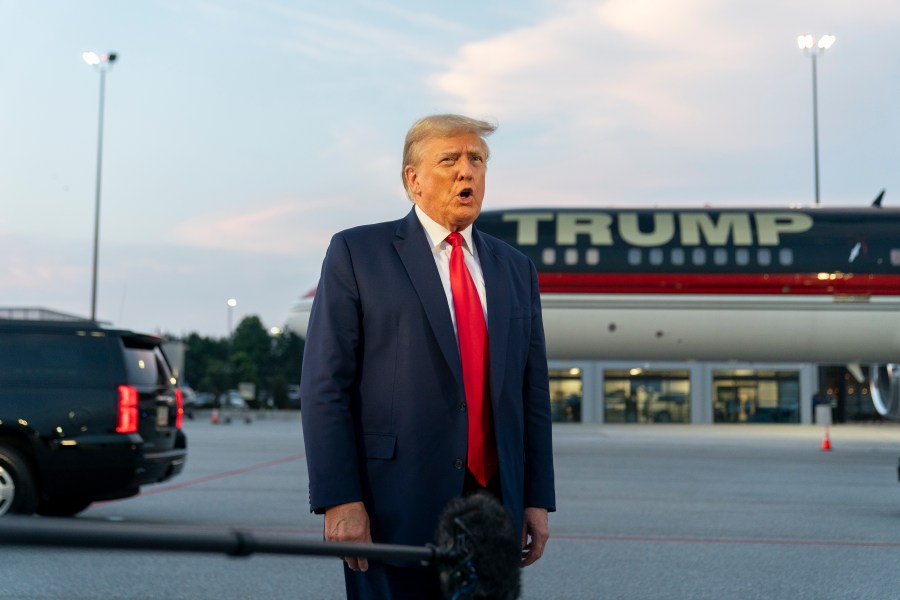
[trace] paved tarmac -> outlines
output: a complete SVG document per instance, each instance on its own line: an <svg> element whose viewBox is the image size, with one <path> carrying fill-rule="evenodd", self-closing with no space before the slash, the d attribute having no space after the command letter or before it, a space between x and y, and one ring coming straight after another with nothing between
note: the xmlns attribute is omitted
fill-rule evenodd
<svg viewBox="0 0 900 600"><path fill-rule="evenodd" d="M714 425L632 425L600 426L559 424L554 429L559 511L551 516L552 538L544 558L523 572L523 599L620 599L892 599L900 597L900 486L897 480L900 425L833 426L830 430L831 451L821 451L824 430L818 426ZM184 473L168 483L147 487L140 497L92 506L77 521L175 524L185 532L237 528L310 540L321 539L321 518L308 513L306 472L300 428L296 416L214 425L200 416L184 425L189 438L189 461ZM241 560L217 555L0 547L0 600L185 599L191 600L341 598L342 582L337 558L255 556Z"/></svg>

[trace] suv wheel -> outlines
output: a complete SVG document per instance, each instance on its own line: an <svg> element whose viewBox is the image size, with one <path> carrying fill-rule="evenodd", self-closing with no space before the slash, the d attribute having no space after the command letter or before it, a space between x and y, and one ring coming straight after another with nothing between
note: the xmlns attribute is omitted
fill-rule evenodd
<svg viewBox="0 0 900 600"><path fill-rule="evenodd" d="M32 475L27 463L20 453L11 447L0 444L0 516L8 513L23 514L30 514L34 513L37 503L36 489Z"/></svg>

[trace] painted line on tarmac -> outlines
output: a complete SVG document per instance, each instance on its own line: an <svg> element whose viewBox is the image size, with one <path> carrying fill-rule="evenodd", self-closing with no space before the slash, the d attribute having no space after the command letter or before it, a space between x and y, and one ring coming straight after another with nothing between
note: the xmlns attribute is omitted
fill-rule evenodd
<svg viewBox="0 0 900 600"><path fill-rule="evenodd" d="M148 496L166 492L221 479L246 473L265 468L299 460L305 458L305 453L301 453L278 459L227 471L159 487L155 487L145 492L142 490L139 496Z"/></svg>
<svg viewBox="0 0 900 600"><path fill-rule="evenodd" d="M659 543L688 543L711 544L750 545L813 546L842 547L900 548L900 542L851 541L843 540L795 540L759 539L702 538L670 537L636 536L570 535L552 534L551 539L578 541L642 542Z"/></svg>

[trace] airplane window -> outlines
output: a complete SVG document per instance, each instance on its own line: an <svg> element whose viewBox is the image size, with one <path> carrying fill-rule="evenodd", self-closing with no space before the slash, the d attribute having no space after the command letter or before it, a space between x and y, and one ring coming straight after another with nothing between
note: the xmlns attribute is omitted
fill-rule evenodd
<svg viewBox="0 0 900 600"><path fill-rule="evenodd" d="M576 265L578 262L578 253L577 249L570 248L565 251L564 260L567 265Z"/></svg>
<svg viewBox="0 0 900 600"><path fill-rule="evenodd" d="M599 264L600 260L600 254L598 249L594 248L591 248L586 251L585 256L585 262L589 265L595 265Z"/></svg>
<svg viewBox="0 0 900 600"><path fill-rule="evenodd" d="M678 266L683 265L685 261L684 250L681 248L675 248L671 250L670 259L671 263Z"/></svg>
<svg viewBox="0 0 900 600"><path fill-rule="evenodd" d="M744 248L738 248L735 252L735 261L737 265L741 266L745 266L749 264L750 258L748 249Z"/></svg>
<svg viewBox="0 0 900 600"><path fill-rule="evenodd" d="M760 248L757 253L757 260L758 264L763 266L767 266L771 264L771 251L767 248Z"/></svg>
<svg viewBox="0 0 900 600"><path fill-rule="evenodd" d="M641 264L642 260L641 250L638 248L631 248L628 253L628 263L633 266Z"/></svg>
<svg viewBox="0 0 900 600"><path fill-rule="evenodd" d="M553 248L545 248L542 253L542 260L543 264L548 265L555 264L556 260L556 250Z"/></svg>
<svg viewBox="0 0 900 600"><path fill-rule="evenodd" d="M726 249L722 248L715 248L713 255L713 260L716 265L721 266L727 264L728 260L728 253Z"/></svg>
<svg viewBox="0 0 900 600"><path fill-rule="evenodd" d="M704 265L706 262L706 252L704 248L695 248L692 252L692 263L695 265Z"/></svg>
<svg viewBox="0 0 900 600"><path fill-rule="evenodd" d="M896 266L900 266L900 249L891 249L890 254L890 259L891 265Z"/></svg>
<svg viewBox="0 0 900 600"><path fill-rule="evenodd" d="M654 248L649 251L649 261L651 265L655 265L657 266L663 264L663 253L662 249Z"/></svg>
<svg viewBox="0 0 900 600"><path fill-rule="evenodd" d="M792 249L788 248L783 248L779 250L779 256L778 260L780 265L785 265L785 266L793 264L793 253Z"/></svg>

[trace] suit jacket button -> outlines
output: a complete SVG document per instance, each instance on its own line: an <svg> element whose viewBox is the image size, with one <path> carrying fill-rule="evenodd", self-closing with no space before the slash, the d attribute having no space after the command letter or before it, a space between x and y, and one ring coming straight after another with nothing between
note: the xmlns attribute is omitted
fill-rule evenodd
<svg viewBox="0 0 900 600"><path fill-rule="evenodd" d="M461 458L457 458L454 462L454 467L457 469L462 469L464 465L464 463L462 459Z"/></svg>
<svg viewBox="0 0 900 600"><path fill-rule="evenodd" d="M467 407L465 402L460 402L458 405L458 410L461 412L465 412Z"/></svg>

